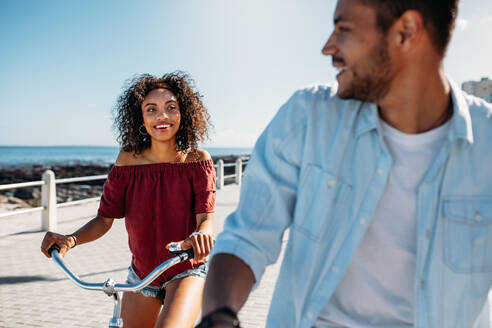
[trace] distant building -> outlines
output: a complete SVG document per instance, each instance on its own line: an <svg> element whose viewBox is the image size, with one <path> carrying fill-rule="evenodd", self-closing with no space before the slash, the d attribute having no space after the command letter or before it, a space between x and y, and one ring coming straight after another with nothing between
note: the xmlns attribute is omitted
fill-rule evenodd
<svg viewBox="0 0 492 328"><path fill-rule="evenodd" d="M462 89L466 92L468 93L484 99L489 102L492 102L492 81L488 78L483 77L480 81L476 82L477 81L468 81L463 83L462 85Z"/></svg>

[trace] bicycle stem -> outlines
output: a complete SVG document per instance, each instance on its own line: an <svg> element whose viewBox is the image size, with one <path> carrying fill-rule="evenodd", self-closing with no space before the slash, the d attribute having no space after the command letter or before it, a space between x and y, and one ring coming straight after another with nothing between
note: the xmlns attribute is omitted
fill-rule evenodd
<svg viewBox="0 0 492 328"><path fill-rule="evenodd" d="M114 299L114 303L113 316L110 320L109 323L109 328L122 328L123 326L123 320L121 317L121 308L122 292L117 292L113 294Z"/></svg>

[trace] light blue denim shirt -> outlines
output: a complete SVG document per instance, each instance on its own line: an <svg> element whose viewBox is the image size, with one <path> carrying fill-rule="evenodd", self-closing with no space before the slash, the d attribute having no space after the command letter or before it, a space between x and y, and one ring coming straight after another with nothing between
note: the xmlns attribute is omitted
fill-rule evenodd
<svg viewBox="0 0 492 328"><path fill-rule="evenodd" d="M267 327L311 327L342 277L370 222L386 183L392 159L381 137L377 108L374 104L351 100L342 100L336 97L336 86L317 86L297 91L280 110L258 140L245 172L238 209L226 219L224 230L218 237L213 253L229 253L237 256L250 266L258 283L266 267L278 260L284 231L289 228L289 236L267 321ZM430 168L418 190L416 271L414 285L414 326L424 328L489 327L487 296L492 283L492 105L462 92L455 84L451 82L454 113L451 119L447 141Z"/></svg>

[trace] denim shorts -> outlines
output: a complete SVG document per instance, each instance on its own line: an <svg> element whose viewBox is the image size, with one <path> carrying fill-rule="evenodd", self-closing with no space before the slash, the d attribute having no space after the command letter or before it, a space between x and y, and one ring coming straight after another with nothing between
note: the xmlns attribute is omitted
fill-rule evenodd
<svg viewBox="0 0 492 328"><path fill-rule="evenodd" d="M208 260L207 262L195 268L184 271L172 277L161 286L149 285L141 290L139 292L145 296L150 297L155 297L163 302L165 295L165 289L168 284L172 281L189 276L194 276L201 277L205 279L208 269ZM128 269L128 273L126 281L127 284L134 284L140 282L141 280L135 272L131 264Z"/></svg>

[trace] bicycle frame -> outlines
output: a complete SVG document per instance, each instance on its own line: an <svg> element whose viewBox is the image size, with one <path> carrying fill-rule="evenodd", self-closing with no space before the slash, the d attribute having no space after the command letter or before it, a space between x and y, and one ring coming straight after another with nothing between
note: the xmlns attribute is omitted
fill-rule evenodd
<svg viewBox="0 0 492 328"><path fill-rule="evenodd" d="M123 320L121 317L121 301L123 292L137 292L149 285L153 281L161 274L169 268L179 263L188 259L193 258L193 250L192 248L176 255L175 257L169 259L161 264L142 280L138 283L134 284L122 284L116 283L113 279L109 278L103 283L89 283L82 280L69 269L65 264L62 258L59 256L57 247L53 247L49 250L53 260L68 277L78 286L85 289L102 291L108 295L114 297L114 305L113 316L110 320L109 324L109 328L123 328Z"/></svg>

